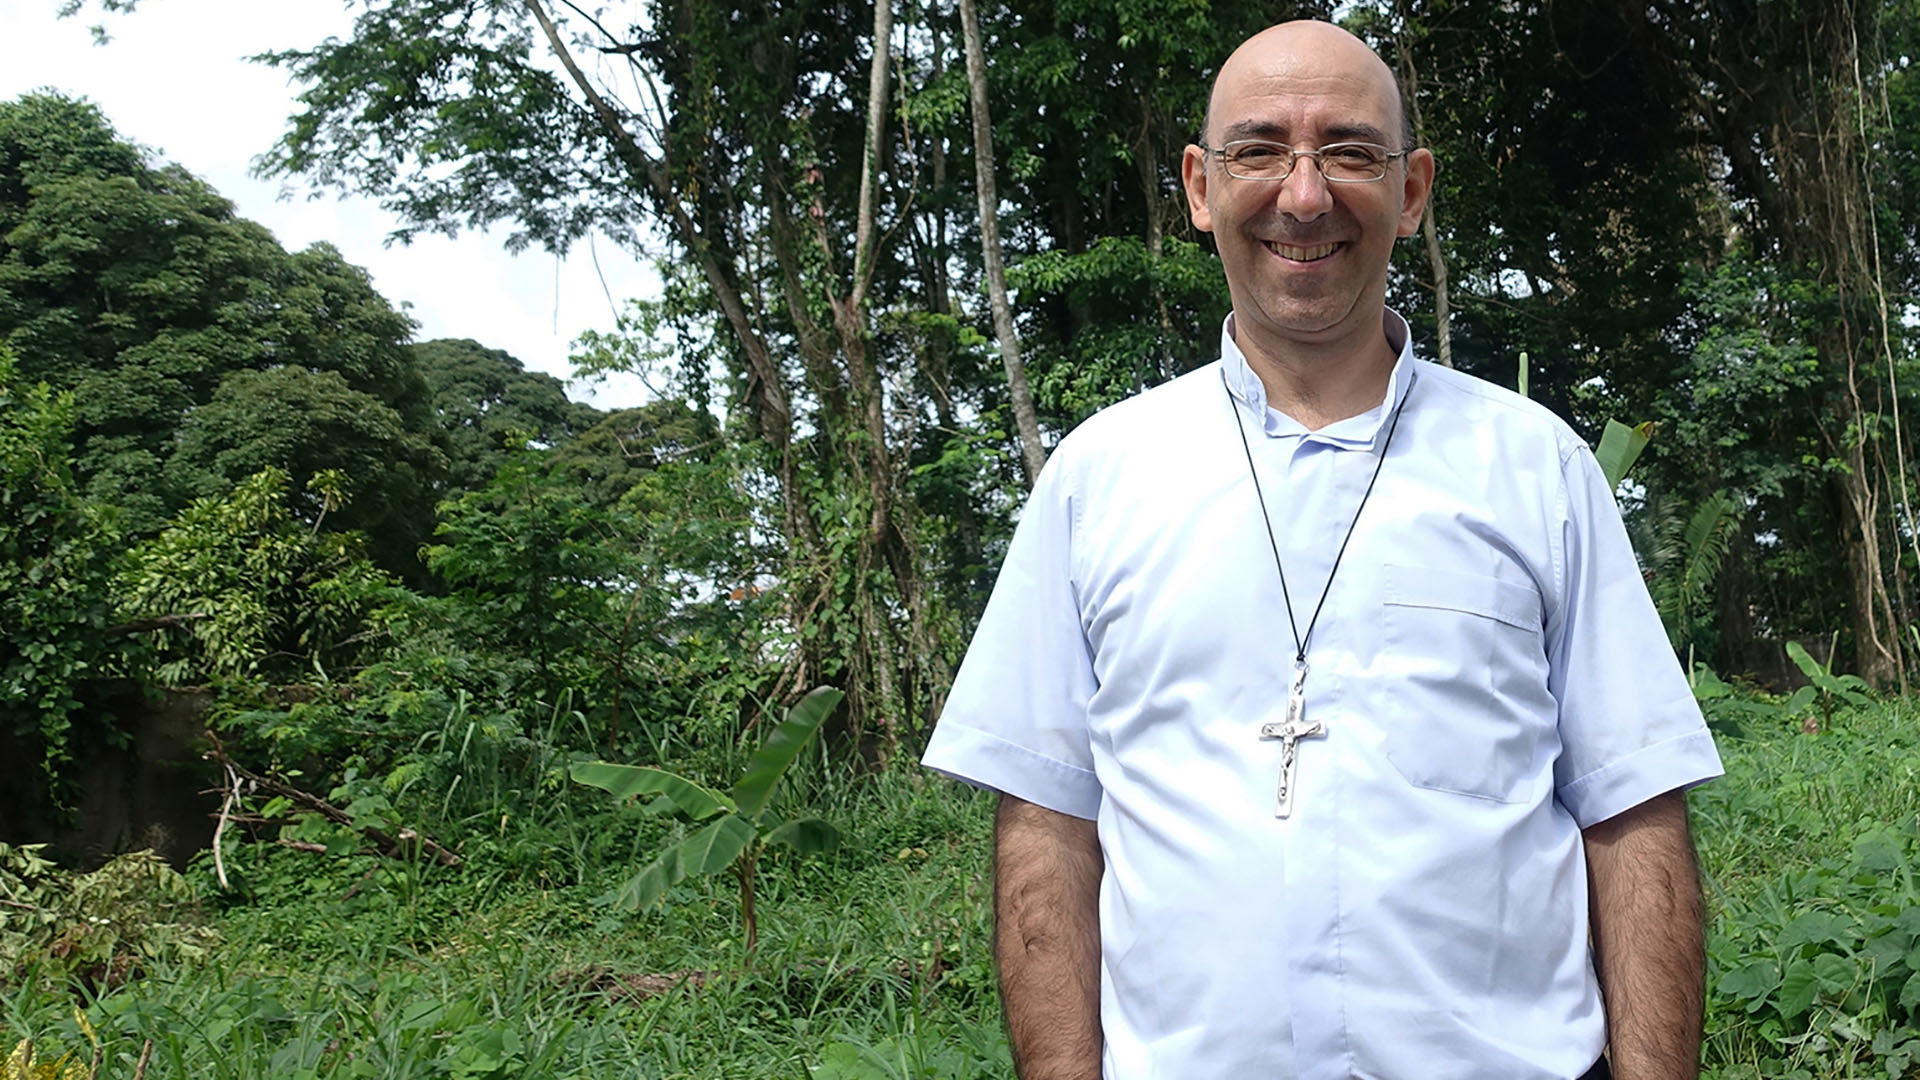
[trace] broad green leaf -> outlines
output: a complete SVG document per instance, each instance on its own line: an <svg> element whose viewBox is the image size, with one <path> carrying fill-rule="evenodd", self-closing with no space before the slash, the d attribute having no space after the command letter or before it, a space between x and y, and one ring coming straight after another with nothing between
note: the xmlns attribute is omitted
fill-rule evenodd
<svg viewBox="0 0 1920 1080"><path fill-rule="evenodd" d="M664 806L658 799L649 801L643 808L650 813L658 813L669 805L697 821L735 808L733 801L726 795L702 786L676 774L651 767L626 765L603 762L586 762L573 765L569 775L577 782L607 790L619 799L650 794L663 796L670 803Z"/></svg>
<svg viewBox="0 0 1920 1080"><path fill-rule="evenodd" d="M1824 668L1812 658L1799 642L1790 640L1784 645L1787 655L1809 680L1816 680L1820 676L1825 674Z"/></svg>
<svg viewBox="0 0 1920 1080"><path fill-rule="evenodd" d="M1808 707L1816 697L1818 692L1816 688L1811 686L1803 686L1796 691L1781 706L1783 714L1789 717L1796 715Z"/></svg>
<svg viewBox="0 0 1920 1080"><path fill-rule="evenodd" d="M1722 976L1715 987L1719 993L1749 1002L1749 1012L1764 1002L1768 994L1779 984L1780 974L1776 964L1762 960L1749 963Z"/></svg>
<svg viewBox="0 0 1920 1080"><path fill-rule="evenodd" d="M1815 911L1798 915L1783 929L1776 943L1782 950L1809 944L1824 945L1830 943L1844 949L1852 944L1851 926L1847 919L1822 911Z"/></svg>
<svg viewBox="0 0 1920 1080"><path fill-rule="evenodd" d="M658 902L673 886L686 878L717 872L729 867L755 836L752 823L736 814L729 814L704 826L661 854L658 858L625 883L609 899L613 906L630 911L642 910Z"/></svg>
<svg viewBox="0 0 1920 1080"><path fill-rule="evenodd" d="M773 730L751 758L742 777L732 790L741 814L757 818L769 802L774 788L785 772L844 696L840 690L822 686L808 693Z"/></svg>
<svg viewBox="0 0 1920 1080"><path fill-rule="evenodd" d="M1904 1008L1911 1009L1920 1008L1920 972L1916 972L1908 979L1901 992L1898 1003Z"/></svg>
<svg viewBox="0 0 1920 1080"><path fill-rule="evenodd" d="M1649 421L1632 427L1610 419L1607 423L1595 455L1611 490L1616 490L1651 439L1654 427L1653 422Z"/></svg>
<svg viewBox="0 0 1920 1080"><path fill-rule="evenodd" d="M1813 970L1820 994L1831 997L1837 997L1852 987L1861 977L1861 973L1849 960L1833 953L1822 953L1813 958Z"/></svg>
<svg viewBox="0 0 1920 1080"><path fill-rule="evenodd" d="M1818 991L1818 980L1811 963L1804 960L1796 960L1789 964L1782 979L1778 1000L1778 1010L1785 1019L1792 1020L1807 1012L1811 1007Z"/></svg>
<svg viewBox="0 0 1920 1080"><path fill-rule="evenodd" d="M767 842L781 844L799 853L806 854L832 851L839 846L840 835L837 829L829 823L819 818L805 818L786 822L769 832L766 837Z"/></svg>

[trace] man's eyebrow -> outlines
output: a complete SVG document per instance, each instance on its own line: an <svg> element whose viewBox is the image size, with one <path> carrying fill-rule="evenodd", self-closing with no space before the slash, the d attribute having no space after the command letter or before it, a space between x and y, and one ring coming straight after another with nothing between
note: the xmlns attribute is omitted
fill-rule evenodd
<svg viewBox="0 0 1920 1080"><path fill-rule="evenodd" d="M1368 142L1385 146L1388 142L1386 134L1380 129L1369 124L1361 123L1333 125L1326 129L1325 136L1330 142Z"/></svg>
<svg viewBox="0 0 1920 1080"><path fill-rule="evenodd" d="M1244 120L1235 123L1226 128L1222 138L1223 142L1245 139L1267 139L1284 140L1287 134L1286 126L1270 121Z"/></svg>
<svg viewBox="0 0 1920 1080"><path fill-rule="evenodd" d="M1286 142L1288 135L1286 126L1272 121L1256 120L1243 120L1230 125L1222 134L1222 143L1244 139L1266 139ZM1342 142L1368 142L1384 145L1389 141L1381 129L1367 123L1342 123L1328 126L1321 136L1327 144Z"/></svg>

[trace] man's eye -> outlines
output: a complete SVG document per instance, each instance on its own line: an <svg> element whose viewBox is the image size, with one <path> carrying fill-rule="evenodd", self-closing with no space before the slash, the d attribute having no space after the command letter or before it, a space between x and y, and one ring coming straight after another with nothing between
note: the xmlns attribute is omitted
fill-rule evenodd
<svg viewBox="0 0 1920 1080"><path fill-rule="evenodd" d="M1234 154L1235 160L1242 163L1269 162L1280 155L1278 148L1270 146L1249 146L1237 149Z"/></svg>
<svg viewBox="0 0 1920 1080"><path fill-rule="evenodd" d="M1356 165L1372 165L1378 161L1378 155L1368 148L1359 146L1341 146L1328 149L1326 153L1341 164Z"/></svg>

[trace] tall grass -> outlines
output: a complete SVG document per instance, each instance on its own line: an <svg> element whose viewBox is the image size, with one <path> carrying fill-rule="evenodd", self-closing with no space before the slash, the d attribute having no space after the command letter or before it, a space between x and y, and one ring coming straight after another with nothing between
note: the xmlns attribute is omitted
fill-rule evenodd
<svg viewBox="0 0 1920 1080"><path fill-rule="evenodd" d="M904 767L853 776L818 752L796 766L781 811L818 813L841 826L848 842L837 854L803 860L771 854L761 870L759 953L746 954L733 882L723 876L683 882L657 910L621 916L593 903L669 840L671 824L606 805L596 793L541 783L566 761L533 748L499 757L470 718L452 714L424 747L462 780L457 790L414 790L411 807L445 805L447 840L465 841L463 866L399 862L361 853L315 854L254 841L227 855L238 890L216 895L208 872L192 872L225 939L211 962L157 969L93 998L33 977L0 992L0 1044L31 1037L44 1054L92 1050L72 1010L80 1002L104 1050L103 1077L127 1077L148 1040L152 1080L315 1080L341 1078L633 1077L648 1080L961 1080L1011 1077L989 959L991 798ZM1910 705L1894 703L1844 714L1831 732L1808 737L1789 724L1750 724L1747 737L1721 741L1729 774L1691 796L1710 917L1709 1078L1886 1078L1904 1018L1875 1001L1874 935L1907 905L1920 909L1913 881L1920 746ZM1850 984L1821 990L1795 1015L1784 989L1738 991L1751 972L1816 960L1828 975L1840 970L1827 953L1853 964ZM745 751L719 743L693 748L654 731L650 744L719 777L731 775ZM1822 941L1800 942L1812 917L1830 917Z"/></svg>

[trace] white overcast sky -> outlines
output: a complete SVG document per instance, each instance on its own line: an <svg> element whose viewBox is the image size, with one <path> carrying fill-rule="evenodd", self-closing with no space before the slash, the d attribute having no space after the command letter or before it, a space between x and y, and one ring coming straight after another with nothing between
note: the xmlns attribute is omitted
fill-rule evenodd
<svg viewBox="0 0 1920 1080"><path fill-rule="evenodd" d="M121 135L196 173L237 206L239 213L268 227L289 251L324 240L371 273L376 289L419 322L418 340L459 336L510 352L528 367L569 381L570 395L606 408L637 404L647 396L637 379L618 376L594 387L570 382L569 345L584 329L612 330L615 303L658 293L658 276L604 237L559 259L536 249L514 257L505 250L506 231L417 238L410 246L384 244L396 221L372 201L336 197L280 199L281 183L250 178L249 163L282 133L298 90L283 71L246 61L246 56L275 49L304 47L350 31L352 12L342 0L149 0L134 14L102 18L93 10L65 20L56 18L57 0L0 0L0 101L43 87L87 98L100 107ZM113 40L96 47L87 27L104 22Z"/></svg>

